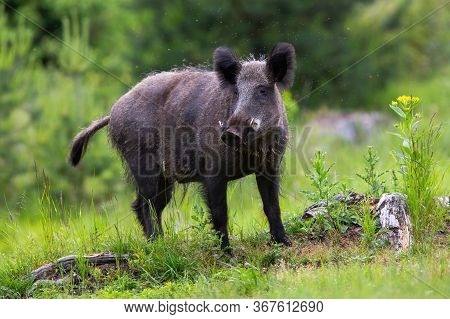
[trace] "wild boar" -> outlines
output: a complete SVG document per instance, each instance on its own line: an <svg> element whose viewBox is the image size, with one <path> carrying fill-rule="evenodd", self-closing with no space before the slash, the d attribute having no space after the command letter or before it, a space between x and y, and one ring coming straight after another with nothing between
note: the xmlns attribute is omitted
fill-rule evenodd
<svg viewBox="0 0 450 319"><path fill-rule="evenodd" d="M149 75L119 99L113 106L109 115L95 121L76 136L71 145L70 162L74 167L79 163L86 149L90 137L102 128L109 125L110 140L121 156L136 187L136 198L132 206L147 237L152 238L162 234L161 213L171 199L175 182L181 183L198 182L202 184L205 199L210 211L213 228L220 237L222 249L228 249L229 243L226 193L228 182L250 174L255 174L265 213L268 219L272 238L276 243L290 244L280 217L279 194L280 164L288 142L288 123L280 91L293 85L296 60L294 47L288 43L279 43L272 48L265 60L250 59L238 60L229 48L220 47L215 50L213 56L213 71L190 68Z"/></svg>

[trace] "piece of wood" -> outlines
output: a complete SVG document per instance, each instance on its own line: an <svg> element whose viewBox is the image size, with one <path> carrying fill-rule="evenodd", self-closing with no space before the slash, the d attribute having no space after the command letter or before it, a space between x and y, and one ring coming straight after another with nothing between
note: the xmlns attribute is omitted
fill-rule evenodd
<svg viewBox="0 0 450 319"><path fill-rule="evenodd" d="M450 196L442 196L435 198L436 201L438 206L440 206L448 210L447 211L449 214L450 212Z"/></svg>
<svg viewBox="0 0 450 319"><path fill-rule="evenodd" d="M44 280L58 280L76 267L77 262L85 262L92 266L97 266L109 264L122 264L127 263L128 259L128 254L121 255L117 255L112 253L106 252L82 256L71 255L60 258L54 262L44 265L35 270L32 271L31 274L33 281Z"/></svg>
<svg viewBox="0 0 450 319"><path fill-rule="evenodd" d="M378 201L378 199L369 198L365 195L354 192L349 192L346 196L342 194L338 194L334 196L332 200L340 202L345 204L348 206L356 206L361 205L368 200L371 207L374 208ZM302 219L308 219L316 216L319 214L324 214L328 216L327 206L325 202L321 201L310 206L305 209L302 216Z"/></svg>
<svg viewBox="0 0 450 319"><path fill-rule="evenodd" d="M397 252L409 248L412 242L411 233L411 224L407 204L404 195L398 193L384 194L380 199L370 198L365 195L351 192L346 196L339 194L333 197L333 200L346 204L348 206L361 206L368 202L374 217L378 219L380 226L386 230L380 233L379 238L388 240L392 248ZM324 214L329 218L326 203L322 201L314 204L305 209L301 219L315 218L318 214ZM360 232L363 228L353 228Z"/></svg>
<svg viewBox="0 0 450 319"><path fill-rule="evenodd" d="M395 193L389 193L387 194L383 194L376 207L376 212L382 228L386 229L386 232L381 233L379 237L387 239L396 252L404 250L410 247L412 243L411 228L411 223L408 209L405 197L403 194Z"/></svg>

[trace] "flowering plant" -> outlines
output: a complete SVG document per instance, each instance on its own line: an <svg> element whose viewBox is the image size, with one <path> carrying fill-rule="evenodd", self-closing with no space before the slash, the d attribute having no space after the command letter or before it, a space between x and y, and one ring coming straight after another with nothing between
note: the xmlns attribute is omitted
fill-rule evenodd
<svg viewBox="0 0 450 319"><path fill-rule="evenodd" d="M405 149L411 149L412 139L417 132L422 118L421 113L416 111L418 106L420 102L420 98L411 96L401 95L395 100L390 103L390 108L404 120L393 125L398 129L399 133L393 133L394 135L399 137L403 140L402 147Z"/></svg>
<svg viewBox="0 0 450 319"><path fill-rule="evenodd" d="M434 124L434 117L427 123L423 123L422 114L417 111L421 99L417 97L402 95L390 103L390 108L402 119L394 125L397 130L393 135L399 137L402 141L401 148L399 152L394 153L400 168L403 183L402 187L402 191L406 196L410 210L413 236L417 242L423 242L426 240L431 240L437 229L442 226L445 214L436 205L435 199L439 192L439 189L441 177L437 174L436 163L434 156L436 148L435 147L441 132L441 125Z"/></svg>

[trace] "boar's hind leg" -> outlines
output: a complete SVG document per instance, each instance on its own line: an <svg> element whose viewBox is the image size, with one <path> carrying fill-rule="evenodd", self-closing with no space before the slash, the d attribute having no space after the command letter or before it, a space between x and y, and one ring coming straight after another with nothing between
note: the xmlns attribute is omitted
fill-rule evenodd
<svg viewBox="0 0 450 319"><path fill-rule="evenodd" d="M225 179L217 178L212 178L204 180L203 185L205 194L205 198L210 211L213 227L220 237L221 243L221 249L229 251L228 223L226 195L227 189L227 183Z"/></svg>
<svg viewBox="0 0 450 319"><path fill-rule="evenodd" d="M275 175L273 176L268 176L264 174L256 175L257 184L263 204L263 208L268 220L270 228L270 232L273 240L278 243L281 243L285 245L291 245L290 239L286 236L284 227L282 223L280 210L279 203L279 177Z"/></svg>
<svg viewBox="0 0 450 319"><path fill-rule="evenodd" d="M162 225L161 216L163 210L172 197L173 185L160 176L161 177L155 177L141 178L137 180L137 197L132 206L137 215L137 217L142 226L147 238L155 238L162 233Z"/></svg>

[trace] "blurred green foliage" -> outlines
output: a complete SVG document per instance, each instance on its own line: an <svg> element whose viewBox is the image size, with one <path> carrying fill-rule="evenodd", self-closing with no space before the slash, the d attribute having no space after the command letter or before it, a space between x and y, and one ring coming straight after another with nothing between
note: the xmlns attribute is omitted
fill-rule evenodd
<svg viewBox="0 0 450 319"><path fill-rule="evenodd" d="M216 2L204 0L189 1L103 0L9 0L0 9L0 192L5 201L1 204L14 205L25 194L36 191L44 173L50 180L52 194L71 199L89 198L104 199L122 190L125 184L121 182L121 163L108 144L105 132L93 140L88 153L89 158L76 169L70 168L66 162L70 140L80 129L94 119L107 113L116 99L149 72L187 65L210 64L213 48L227 44L240 55L261 55L269 51L273 44L280 41L293 42L298 54L298 70L294 88L284 96L291 119L299 116L298 106L313 108L324 103L337 108L369 108L379 104L375 98L386 84L406 75L409 79L429 76L447 64L450 53L450 12L446 7L413 27L335 79L336 75L422 18L441 4L441 0L423 1L386 0L368 1L291 1L287 0L250 2L239 0Z"/></svg>

